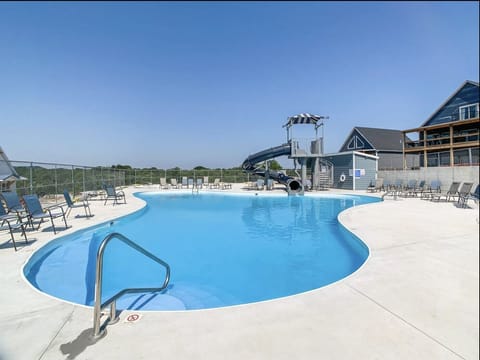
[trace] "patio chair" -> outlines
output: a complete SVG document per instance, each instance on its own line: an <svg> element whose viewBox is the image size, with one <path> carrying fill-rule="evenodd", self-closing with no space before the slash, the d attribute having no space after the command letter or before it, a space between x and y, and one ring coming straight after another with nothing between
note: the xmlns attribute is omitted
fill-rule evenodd
<svg viewBox="0 0 480 360"><path fill-rule="evenodd" d="M68 208L66 214L67 218L68 217L72 209L76 208L80 208L83 207L85 212L85 217L92 217L91 211L89 205L88 200L84 199L81 203L76 203L72 200L68 191L69 190L64 190L63 194Z"/></svg>
<svg viewBox="0 0 480 360"><path fill-rule="evenodd" d="M406 186L405 187L406 190L411 190L415 189L415 188L417 184L417 180L412 179L408 181Z"/></svg>
<svg viewBox="0 0 480 360"><path fill-rule="evenodd" d="M269 179L271 178L267 179L266 184L266 189L269 190L273 190L274 184L274 183L273 179Z"/></svg>
<svg viewBox="0 0 480 360"><path fill-rule="evenodd" d="M188 190L188 180L186 176L183 176L182 179L181 184L181 188L182 188L186 187Z"/></svg>
<svg viewBox="0 0 480 360"><path fill-rule="evenodd" d="M215 178L213 183L210 185L210 189L219 189L220 187L220 178Z"/></svg>
<svg viewBox="0 0 480 360"><path fill-rule="evenodd" d="M264 179L257 179L256 184L256 190L263 190L264 188Z"/></svg>
<svg viewBox="0 0 480 360"><path fill-rule="evenodd" d="M8 230L10 234L11 240L13 244L15 251L17 251L17 249L14 235L14 231L20 229L25 240L25 243L28 243L28 240L26 236L25 229L25 224L21 222L21 218L16 215L11 214L7 214L3 206L0 203L0 231Z"/></svg>
<svg viewBox="0 0 480 360"><path fill-rule="evenodd" d="M173 188L178 189L178 185L179 186L177 182L177 179L175 178L171 178L170 180L170 184L171 188Z"/></svg>
<svg viewBox="0 0 480 360"><path fill-rule="evenodd" d="M4 201L6 206L9 213L16 213L19 215L25 215L26 211L24 207L21 203L19 198L16 192L12 192L8 191L10 192L1 192L0 195L3 200Z"/></svg>
<svg viewBox="0 0 480 360"><path fill-rule="evenodd" d="M444 197L445 197L445 201L449 201L451 197L453 197L457 196L457 194L460 184L460 182L452 182L452 183L447 191L447 192L444 193L440 191L441 192L434 193L432 194L430 199L433 201L439 201Z"/></svg>
<svg viewBox="0 0 480 360"><path fill-rule="evenodd" d="M391 181L387 179L388 180L384 180L384 185L383 183L384 189L384 191L387 191L391 189L392 185Z"/></svg>
<svg viewBox="0 0 480 360"><path fill-rule="evenodd" d="M163 178L160 178L160 188L163 189L169 189L169 185L168 185L165 177L161 177Z"/></svg>
<svg viewBox="0 0 480 360"><path fill-rule="evenodd" d="M384 189L384 182L383 178L379 178L375 180L372 180L367 188L367 191L370 192L378 192Z"/></svg>
<svg viewBox="0 0 480 360"><path fill-rule="evenodd" d="M310 179L305 179L304 184L303 182L304 190L307 191L311 191L313 188L312 183ZM272 179L268 179L267 182L267 190L273 190L274 186L274 182ZM270 182L271 180L271 184Z"/></svg>
<svg viewBox="0 0 480 360"><path fill-rule="evenodd" d="M187 183L187 188L190 188L191 185L193 189L194 187L194 180L192 178L188 178Z"/></svg>
<svg viewBox="0 0 480 360"><path fill-rule="evenodd" d="M25 205L26 210L27 210L31 225L33 226L35 220L40 220L37 229L38 230L45 219L50 219L55 235L56 231L54 220L55 219L62 217L66 228L68 228L65 213L61 205L54 205L43 209L37 195L24 195L23 198Z"/></svg>
<svg viewBox="0 0 480 360"><path fill-rule="evenodd" d="M221 184L221 189L225 190L226 189L232 189L232 185L233 184L224 182L222 183Z"/></svg>
<svg viewBox="0 0 480 360"><path fill-rule="evenodd" d="M371 180L369 183L368 187L367 188L367 192L374 192L375 186L375 180Z"/></svg>
<svg viewBox="0 0 480 360"><path fill-rule="evenodd" d="M480 198L480 185L477 185L475 191L465 195L460 195L459 200L459 205L464 208L466 208L468 200L471 199L476 203L478 203Z"/></svg>
<svg viewBox="0 0 480 360"><path fill-rule="evenodd" d="M442 192L441 191L441 182L438 180L432 180L429 186L422 192L421 197L423 199L430 199L433 194Z"/></svg>
<svg viewBox="0 0 480 360"><path fill-rule="evenodd" d="M204 187L209 188L209 178L208 176L204 176L203 179L203 186L206 186Z"/></svg>
<svg viewBox="0 0 480 360"><path fill-rule="evenodd" d="M460 204L460 200L462 196L464 198L467 197L469 195L472 188L473 184L472 182L463 182L463 183L457 193L458 198L457 203Z"/></svg>
<svg viewBox="0 0 480 360"><path fill-rule="evenodd" d="M424 191L425 191L425 187L426 183L425 180L421 180L419 184L413 189L412 195L415 197L417 197L419 194L421 198Z"/></svg>
<svg viewBox="0 0 480 360"><path fill-rule="evenodd" d="M393 187L395 191L402 191L403 189L403 180L399 179L397 179L394 184Z"/></svg>
<svg viewBox="0 0 480 360"><path fill-rule="evenodd" d="M413 180L408 180L406 185L403 186L399 195L405 197L413 196L413 193L416 186L417 181L412 179Z"/></svg>
<svg viewBox="0 0 480 360"><path fill-rule="evenodd" d="M202 178L198 178L196 179L196 183L195 185L197 189L201 189L203 188L203 184L202 180L203 182Z"/></svg>
<svg viewBox="0 0 480 360"><path fill-rule="evenodd" d="M116 189L111 185L106 185L105 184L104 189L106 192L106 196L104 204L105 206L109 199L113 199L113 204L119 204L118 200L123 198L123 203L126 204L126 198L124 192L120 190L121 191L116 191Z"/></svg>
<svg viewBox="0 0 480 360"><path fill-rule="evenodd" d="M417 188L417 180L411 179L412 180L408 180L407 184L404 186L400 194L398 195L405 197L414 197L415 195L415 191Z"/></svg>

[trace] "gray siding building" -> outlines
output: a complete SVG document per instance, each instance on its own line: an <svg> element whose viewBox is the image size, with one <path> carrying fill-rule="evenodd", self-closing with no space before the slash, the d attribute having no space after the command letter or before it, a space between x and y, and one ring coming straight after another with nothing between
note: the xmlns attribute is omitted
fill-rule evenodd
<svg viewBox="0 0 480 360"><path fill-rule="evenodd" d="M403 169L403 132L399 130L386 129L363 127L355 127L351 131L346 140L338 152L356 151L376 156L378 157L378 169ZM410 168L415 168L419 166L419 159L417 155L411 155L407 157L407 166Z"/></svg>
<svg viewBox="0 0 480 360"><path fill-rule="evenodd" d="M351 190L366 190L370 183L376 179L377 171L377 161L378 157L376 156L354 151L345 152L332 154L327 154L322 158L333 164L333 188Z"/></svg>

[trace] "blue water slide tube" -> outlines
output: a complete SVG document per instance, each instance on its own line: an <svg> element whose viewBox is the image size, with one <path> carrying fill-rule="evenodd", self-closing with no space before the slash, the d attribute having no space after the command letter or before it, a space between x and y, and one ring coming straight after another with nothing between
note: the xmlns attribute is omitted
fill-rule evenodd
<svg viewBox="0 0 480 360"><path fill-rule="evenodd" d="M280 183L285 185L289 194L294 193L299 193L303 192L303 187L300 181L292 177L286 175L280 172L262 169L255 165L261 162L267 160L277 157L291 154L291 143L286 143L281 145L260 151L247 157L242 164L242 170L265 177L267 176Z"/></svg>

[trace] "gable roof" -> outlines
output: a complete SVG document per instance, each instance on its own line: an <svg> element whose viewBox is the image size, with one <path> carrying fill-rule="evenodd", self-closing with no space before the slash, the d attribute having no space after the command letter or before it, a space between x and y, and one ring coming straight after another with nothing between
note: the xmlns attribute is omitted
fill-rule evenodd
<svg viewBox="0 0 480 360"><path fill-rule="evenodd" d="M432 119L439 114L448 103L453 99L467 86L474 86L478 88L479 88L479 83L469 80L465 80L462 84L458 89L439 106L432 114L420 127L422 127L427 126ZM447 120L449 121L445 121L445 122L449 122L453 120ZM478 96L477 94L477 98L478 100Z"/></svg>
<svg viewBox="0 0 480 360"><path fill-rule="evenodd" d="M401 130L385 129L378 128L360 127L354 127L347 138L341 149L345 147L351 138L355 131L359 133L372 147L374 149L378 151L397 151L402 152L403 150L402 142L403 138L403 134Z"/></svg>
<svg viewBox="0 0 480 360"><path fill-rule="evenodd" d="M14 180L18 180L25 179L18 175L18 174L13 167L10 162L8 158L1 147L0 148L0 181Z"/></svg>

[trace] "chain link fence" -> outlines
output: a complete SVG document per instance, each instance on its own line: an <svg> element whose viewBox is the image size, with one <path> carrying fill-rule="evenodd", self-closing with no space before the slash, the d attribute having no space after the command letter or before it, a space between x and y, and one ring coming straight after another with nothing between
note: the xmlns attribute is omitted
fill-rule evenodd
<svg viewBox="0 0 480 360"><path fill-rule="evenodd" d="M74 196L87 192L102 191L104 184L111 184L116 187L133 186L160 186L160 179L165 178L169 183L171 179L176 179L179 184L183 177L194 180L194 184L199 177L203 182L207 177L210 184L217 179L224 183L243 183L255 181L260 177L246 172L238 168L226 169L222 168L214 169L182 169L178 168L168 169L123 169L104 167L95 167L67 164L18 161L9 161L9 164L0 159L0 168L4 171L11 165L21 179L14 181L7 178L0 182L1 191L11 190L13 183L18 195L31 194L36 194L42 197L55 197L67 190ZM298 176L298 171L286 168L285 173L290 176Z"/></svg>

